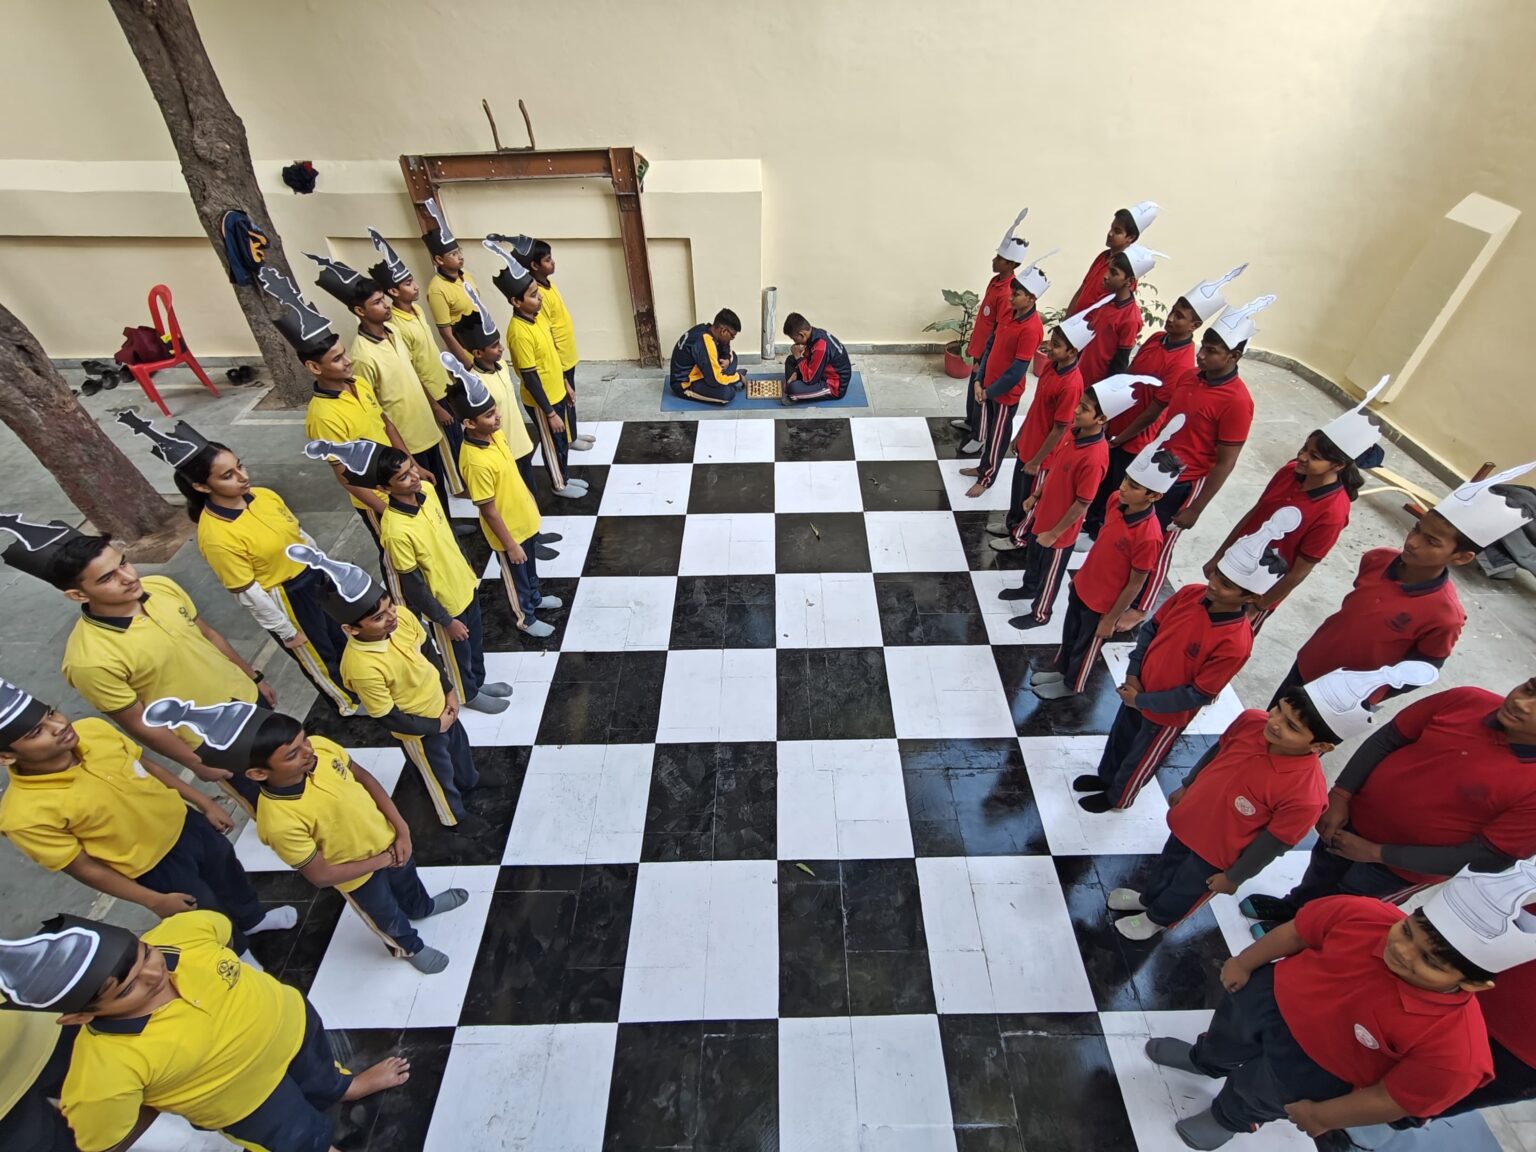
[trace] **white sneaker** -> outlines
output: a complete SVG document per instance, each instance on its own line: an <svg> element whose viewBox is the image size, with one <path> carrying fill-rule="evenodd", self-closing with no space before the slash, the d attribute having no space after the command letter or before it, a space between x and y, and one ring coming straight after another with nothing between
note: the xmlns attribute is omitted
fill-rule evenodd
<svg viewBox="0 0 1536 1152"><path fill-rule="evenodd" d="M967 420L958 418L949 420L949 425L956 429L968 432L971 430Z"/></svg>
<svg viewBox="0 0 1536 1152"><path fill-rule="evenodd" d="M592 449L593 445L591 441L583 439L573 439L568 444L569 450L580 451L587 451Z"/></svg>
<svg viewBox="0 0 1536 1152"><path fill-rule="evenodd" d="M982 446L980 441L974 438L963 444L959 450L962 454L974 454L980 451Z"/></svg>
<svg viewBox="0 0 1536 1152"><path fill-rule="evenodd" d="M1120 912L1140 912L1145 910L1142 894L1135 890L1127 888L1114 888L1108 895L1106 903L1110 910Z"/></svg>
<svg viewBox="0 0 1536 1152"><path fill-rule="evenodd" d="M989 541L989 547L993 550L1000 552L1010 552L1020 550L1021 546L1016 543L1011 537L1002 537L1000 538L995 538Z"/></svg>

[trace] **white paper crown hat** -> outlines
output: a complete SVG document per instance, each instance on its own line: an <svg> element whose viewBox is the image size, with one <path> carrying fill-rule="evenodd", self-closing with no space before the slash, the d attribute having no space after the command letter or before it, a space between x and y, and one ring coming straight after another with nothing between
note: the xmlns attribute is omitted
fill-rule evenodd
<svg viewBox="0 0 1536 1152"><path fill-rule="evenodd" d="M1211 329L1229 349L1235 350L1258 332L1254 317L1272 305L1278 298L1271 294L1256 298L1237 308L1229 308L1216 322Z"/></svg>
<svg viewBox="0 0 1536 1152"><path fill-rule="evenodd" d="M1536 917L1524 908L1536 899L1536 860L1522 860L1502 872L1476 873L1467 868L1447 881L1422 905L1421 911L1452 947L1466 959L1490 972L1501 972L1536 960Z"/></svg>
<svg viewBox="0 0 1536 1152"><path fill-rule="evenodd" d="M1159 388L1163 382L1156 377L1143 375L1119 374L1106 378L1091 386L1105 419L1113 419L1130 410L1137 403L1134 388L1137 383Z"/></svg>
<svg viewBox="0 0 1536 1152"><path fill-rule="evenodd" d="M1376 713L1366 702L1382 688L1424 687L1438 680L1438 670L1431 664L1421 661L1406 661L1372 670L1334 670L1304 685L1304 691L1321 717L1341 742L1364 733L1376 726Z"/></svg>
<svg viewBox="0 0 1536 1152"><path fill-rule="evenodd" d="M1184 426L1186 417L1181 413L1173 416L1159 432L1154 440L1147 444L1127 468L1126 475L1136 483L1152 491L1164 493L1177 481L1183 470L1183 462L1166 447L1167 442Z"/></svg>
<svg viewBox="0 0 1536 1152"><path fill-rule="evenodd" d="M1054 249L1015 270L1013 280L1038 299L1050 288L1050 281L1039 266L1042 261L1056 254L1060 249Z"/></svg>
<svg viewBox="0 0 1536 1152"><path fill-rule="evenodd" d="M1016 235L1016 230L1026 217L1028 212L1027 207L1020 211L997 247L996 254L1004 259L1017 263L1022 263L1028 249L1028 242Z"/></svg>
<svg viewBox="0 0 1536 1152"><path fill-rule="evenodd" d="M1532 512L1527 506L1513 502L1503 494L1491 491L1495 485L1505 484L1536 468L1536 461L1511 468L1478 481L1470 481L1460 486L1433 509L1482 549L1525 525L1532 517Z"/></svg>
<svg viewBox="0 0 1536 1152"><path fill-rule="evenodd" d="M1229 580L1250 593L1262 594L1267 592L1285 576L1289 566L1269 546L1300 526L1303 517L1296 507L1288 505L1276 510L1255 532L1236 541L1218 561L1218 568Z"/></svg>
<svg viewBox="0 0 1536 1152"><path fill-rule="evenodd" d="M1063 321L1060 326L1063 335L1076 351L1081 352L1094 337L1094 330L1090 327L1087 318L1092 312L1112 300L1113 296L1107 294L1093 304Z"/></svg>
<svg viewBox="0 0 1536 1152"><path fill-rule="evenodd" d="M1122 253L1130 263L1133 277L1140 279L1155 267L1158 259L1167 259L1167 254L1159 252L1139 243L1135 243L1126 248Z"/></svg>
<svg viewBox="0 0 1536 1152"><path fill-rule="evenodd" d="M1370 420L1364 409L1390 383L1391 375L1383 375L1375 386L1370 389L1353 409L1337 417L1322 427L1321 431L1339 450L1352 460L1357 459L1376 443L1381 432Z"/></svg>
<svg viewBox="0 0 1536 1152"><path fill-rule="evenodd" d="M1248 265L1245 263L1235 267L1218 279L1202 281L1184 294L1183 298L1196 313L1202 323L1208 322L1227 305L1227 300L1221 290L1224 286L1241 275Z"/></svg>
<svg viewBox="0 0 1536 1152"><path fill-rule="evenodd" d="M1145 200L1131 205L1126 211L1130 214L1138 230L1138 234L1144 234L1157 217L1161 207L1156 202Z"/></svg>

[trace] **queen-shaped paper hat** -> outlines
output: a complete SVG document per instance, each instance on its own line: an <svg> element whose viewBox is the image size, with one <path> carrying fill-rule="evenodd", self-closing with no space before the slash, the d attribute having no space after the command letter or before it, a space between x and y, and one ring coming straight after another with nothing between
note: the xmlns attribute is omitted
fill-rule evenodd
<svg viewBox="0 0 1536 1152"><path fill-rule="evenodd" d="M1222 290L1226 285L1241 275L1247 267L1247 262L1232 269L1217 279L1202 281L1184 294L1183 298L1196 313L1201 323L1208 322L1227 306L1227 300Z"/></svg>
<svg viewBox="0 0 1536 1152"><path fill-rule="evenodd" d="M1125 249L1122 253L1129 263L1131 268L1133 277L1139 279L1143 277L1155 267L1158 260L1167 258L1167 254L1152 249L1139 243L1134 243Z"/></svg>
<svg viewBox="0 0 1536 1152"><path fill-rule="evenodd" d="M1106 378L1091 386L1090 390L1094 393L1104 417L1111 420L1130 410L1136 403L1135 385L1140 384L1150 387L1160 387L1163 381L1153 376L1129 374L1118 374Z"/></svg>
<svg viewBox="0 0 1536 1152"><path fill-rule="evenodd" d="M1015 263L1022 263L1028 251L1028 242L1016 235L1017 229L1029 213L1027 207L1020 211L1004 235L996 250L998 256Z"/></svg>
<svg viewBox="0 0 1536 1152"><path fill-rule="evenodd" d="M1536 916L1525 909L1536 899L1536 860L1522 860L1500 872L1480 873L1465 869L1439 887L1422 906L1421 911L1454 949L1469 961L1490 972L1501 972L1536 960Z"/></svg>
<svg viewBox="0 0 1536 1152"><path fill-rule="evenodd" d="M1270 294L1255 299L1235 308L1228 308L1210 329L1229 350L1236 350L1258 332L1255 317L1274 303L1277 299L1276 295Z"/></svg>
<svg viewBox="0 0 1536 1152"><path fill-rule="evenodd" d="M1038 299L1049 289L1051 283L1040 266L1041 262L1057 253L1060 249L1053 249L1015 270L1012 280Z"/></svg>
<svg viewBox="0 0 1536 1152"><path fill-rule="evenodd" d="M1147 444L1128 466L1126 475L1136 483L1150 490L1165 494L1177 482L1184 468L1183 462L1165 445L1184 426L1186 417L1181 413L1173 416L1158 433L1154 440Z"/></svg>
<svg viewBox="0 0 1536 1152"><path fill-rule="evenodd" d="M1376 724L1376 713L1367 703L1382 688L1423 687L1435 682L1439 671L1427 662L1410 660L1372 670L1333 670L1302 686L1316 710L1339 742L1370 731Z"/></svg>
<svg viewBox="0 0 1536 1152"><path fill-rule="evenodd" d="M170 729L185 728L197 734L203 740L197 749L197 756L205 764L240 774L253 767L251 749L264 720L274 713L254 703L235 701L203 706L176 697L167 697L153 702L144 709L143 718L147 725Z"/></svg>
<svg viewBox="0 0 1536 1152"><path fill-rule="evenodd" d="M1079 354L1094 337L1094 331L1087 320L1091 313L1112 300L1114 296L1106 294L1094 303L1062 321L1060 329L1065 338Z"/></svg>
<svg viewBox="0 0 1536 1152"><path fill-rule="evenodd" d="M351 626L371 613L385 592L365 570L346 562L332 559L322 551L305 544L292 544L285 549L285 553L290 559L322 573L331 582L322 606L339 624Z"/></svg>
<svg viewBox="0 0 1536 1152"><path fill-rule="evenodd" d="M1504 485L1536 468L1536 461L1502 471L1479 481L1469 481L1461 485L1435 506L1434 511L1442 516L1480 548L1485 548L1528 523L1533 515L1530 508L1495 490L1496 486Z"/></svg>
<svg viewBox="0 0 1536 1152"><path fill-rule="evenodd" d="M1261 595L1271 590L1287 573L1288 565L1270 546L1300 526L1302 519L1300 511L1295 506L1287 505L1278 509L1254 532L1235 541L1219 561L1217 567L1228 579L1246 591Z"/></svg>
<svg viewBox="0 0 1536 1152"><path fill-rule="evenodd" d="M1368 391L1354 408L1324 425L1321 431L1341 452L1352 460L1357 459L1373 446L1380 437L1380 429L1372 423L1365 411L1370 402L1383 391L1390 381L1390 375L1383 375L1375 386Z"/></svg>
<svg viewBox="0 0 1536 1152"><path fill-rule="evenodd" d="M1138 230L1138 235L1144 234L1158 216L1161 207L1155 202L1150 200L1144 200L1131 205L1126 210L1132 218Z"/></svg>

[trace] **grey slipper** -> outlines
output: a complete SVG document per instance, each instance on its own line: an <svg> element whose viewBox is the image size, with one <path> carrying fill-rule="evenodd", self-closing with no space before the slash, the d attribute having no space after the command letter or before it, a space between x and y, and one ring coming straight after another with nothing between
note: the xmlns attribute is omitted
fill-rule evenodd
<svg viewBox="0 0 1536 1152"><path fill-rule="evenodd" d="M439 893L432 898L432 906L428 916L434 916L455 909L465 904L469 898L467 890L460 888L449 888Z"/></svg>
<svg viewBox="0 0 1536 1152"><path fill-rule="evenodd" d="M482 684L479 690L481 694L502 698L511 697L515 692L511 685L501 682L488 682Z"/></svg>
<svg viewBox="0 0 1536 1152"><path fill-rule="evenodd" d="M554 634L555 629L548 623L532 617L527 625L522 626L519 630L535 638L546 638Z"/></svg>
<svg viewBox="0 0 1536 1152"><path fill-rule="evenodd" d="M1032 690L1037 697L1044 700L1057 700L1080 695L1063 681L1048 681L1043 683L1038 682L1032 683Z"/></svg>
<svg viewBox="0 0 1536 1152"><path fill-rule="evenodd" d="M1147 1056L1155 1064L1198 1075L1206 1074L1192 1063L1193 1044L1173 1037L1151 1037L1144 1047Z"/></svg>
<svg viewBox="0 0 1536 1152"><path fill-rule="evenodd" d="M1188 1147L1206 1152L1219 1148L1232 1139L1235 1133L1224 1127L1218 1122L1211 1111L1208 1109L1201 1113L1178 1121L1175 1126L1180 1137Z"/></svg>
<svg viewBox="0 0 1536 1152"><path fill-rule="evenodd" d="M506 710L509 705L507 700L488 693L481 692L471 699L464 702L462 707L485 714L497 714Z"/></svg>
<svg viewBox="0 0 1536 1152"><path fill-rule="evenodd" d="M1061 682L1064 680L1063 674L1052 669L1033 672L1031 679L1032 685L1041 685L1046 683Z"/></svg>
<svg viewBox="0 0 1536 1152"><path fill-rule="evenodd" d="M542 595L539 605L539 609L556 610L564 607L564 602L560 597L551 595Z"/></svg>
<svg viewBox="0 0 1536 1152"><path fill-rule="evenodd" d="M448 966L449 960L448 956L440 950L424 945L420 951L406 958L413 968L422 973L428 975L440 973Z"/></svg>

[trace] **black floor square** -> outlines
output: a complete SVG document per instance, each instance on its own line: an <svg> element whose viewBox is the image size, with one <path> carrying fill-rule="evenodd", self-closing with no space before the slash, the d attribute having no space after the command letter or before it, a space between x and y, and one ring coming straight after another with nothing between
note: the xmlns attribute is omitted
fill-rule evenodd
<svg viewBox="0 0 1536 1152"><path fill-rule="evenodd" d="M990 541L996 538L985 531L985 525L990 520L1003 518L1004 513L1000 511L956 511L954 515L969 569L974 571L1005 570L1022 570L1024 566L1024 551L998 552L990 547Z"/></svg>
<svg viewBox="0 0 1536 1152"><path fill-rule="evenodd" d="M917 856L1048 855L1048 843L1018 742L1010 739L971 739L967 740L900 740L899 748L914 846Z"/></svg>
<svg viewBox="0 0 1536 1152"><path fill-rule="evenodd" d="M556 610L542 604L535 612L535 618L551 625L556 630L548 637L536 638L518 629L505 583L499 575L494 580L482 581L479 594L485 650L491 652L537 651L557 651L562 643L566 626L579 584L578 578L539 578L541 597L557 597L563 604Z"/></svg>
<svg viewBox="0 0 1536 1152"><path fill-rule="evenodd" d="M423 1148L452 1046L454 1029L446 1028L328 1030L327 1034L335 1059L355 1074L390 1056L399 1056L410 1062L410 1077L404 1085L340 1106L334 1144L347 1152L393 1152L398 1149Z"/></svg>
<svg viewBox="0 0 1536 1152"><path fill-rule="evenodd" d="M662 421L624 422L613 460L614 464L687 464L693 461L698 426L696 421Z"/></svg>
<svg viewBox="0 0 1536 1152"><path fill-rule="evenodd" d="M335 888L318 889L297 872L251 872L248 876L264 907L293 906L299 915L297 927L289 930L259 933L249 938L251 952L270 974L308 994L344 907L344 899Z"/></svg>
<svg viewBox="0 0 1536 1152"><path fill-rule="evenodd" d="M856 463L864 511L943 511L951 508L937 462L927 460L903 461L864 461Z"/></svg>
<svg viewBox="0 0 1536 1152"><path fill-rule="evenodd" d="M1096 662L1082 694L1053 701L1041 700L1030 688L1034 671L1048 669L1057 646L1027 646L994 646L992 651L1017 731L1020 736L1107 735L1121 703L1107 665L1102 659Z"/></svg>
<svg viewBox="0 0 1536 1152"><path fill-rule="evenodd" d="M781 649L777 650L778 713L778 740L874 739L895 737L895 729L882 649L849 648L845 649Z"/></svg>
<svg viewBox="0 0 1536 1152"><path fill-rule="evenodd" d="M655 739L660 707L660 686L665 674L666 652L561 652L535 742L543 746L571 743L650 743Z"/></svg>
<svg viewBox="0 0 1536 1152"><path fill-rule="evenodd" d="M685 519L683 515L669 516L602 516L597 518L583 573L589 576L672 576L678 573Z"/></svg>
<svg viewBox="0 0 1536 1152"><path fill-rule="evenodd" d="M311 735L322 736L335 742L347 749L378 747L398 747L398 743L383 724L360 710L350 717L341 717L325 695L318 693L304 721L306 731Z"/></svg>
<svg viewBox="0 0 1536 1152"><path fill-rule="evenodd" d="M834 461L849 461L855 459L854 446L849 419L807 419L774 421L775 443L775 460L789 462Z"/></svg>
<svg viewBox="0 0 1536 1152"><path fill-rule="evenodd" d="M688 860L769 860L775 858L777 814L775 743L658 744L655 748L641 857L646 862Z"/></svg>
<svg viewBox="0 0 1536 1152"><path fill-rule="evenodd" d="M694 465L687 511L691 514L770 513L774 511L775 489L773 463L702 463Z"/></svg>
<svg viewBox="0 0 1536 1152"><path fill-rule="evenodd" d="M419 866L500 865L503 855L532 749L525 747L480 746L472 749L473 760L481 776L480 785L465 795L466 816L453 828L440 824L418 769L408 762L391 797L411 828L414 859ZM518 707L515 694L511 706Z"/></svg>
<svg viewBox="0 0 1536 1152"><path fill-rule="evenodd" d="M862 513L782 513L775 516L776 546L775 572L782 573L869 572L871 565L865 522Z"/></svg>
<svg viewBox="0 0 1536 1152"><path fill-rule="evenodd" d="M950 421L959 417L930 417L925 418L936 451L937 459L951 459L962 458L959 448L969 440L969 434L951 426ZM976 456L972 455L964 458L974 460Z"/></svg>
<svg viewBox="0 0 1536 1152"><path fill-rule="evenodd" d="M774 575L679 577L673 613L669 649L770 648L775 646L776 608Z"/></svg>
<svg viewBox="0 0 1536 1152"><path fill-rule="evenodd" d="M915 645L979 645L988 643L987 632L972 580L967 572L940 573L875 573L874 584L884 644L892 646Z"/></svg>
<svg viewBox="0 0 1536 1152"><path fill-rule="evenodd" d="M600 506L609 471L606 465L580 465L579 453L573 455L570 461L571 477L588 482L588 493L579 497L556 495L547 469L540 465L534 465L535 478L534 495L542 514L546 516L595 515Z"/></svg>

